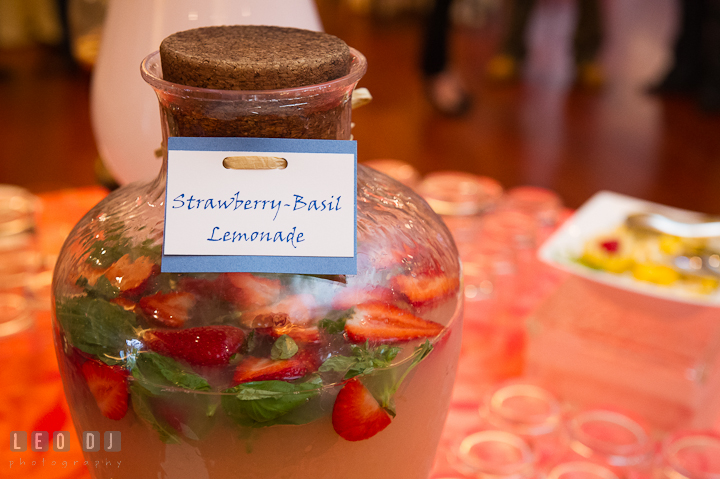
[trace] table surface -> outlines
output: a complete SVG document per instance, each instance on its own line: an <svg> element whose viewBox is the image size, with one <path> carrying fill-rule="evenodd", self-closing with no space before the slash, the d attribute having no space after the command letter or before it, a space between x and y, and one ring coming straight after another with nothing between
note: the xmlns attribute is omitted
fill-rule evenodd
<svg viewBox="0 0 720 479"><path fill-rule="evenodd" d="M0 448L0 476L11 478L89 478L64 395L51 336L50 291L50 271L45 271L38 289L37 317L34 327L22 334L0 340L0 383L2 390L0 405L0 437L9 438L12 431L69 431L72 439L70 452L10 452L8 448ZM442 438L432 478L452 477L453 471L447 459L447 453L469 429L475 428L479 420L478 407L488 387L504 380L523 375L523 357L526 341L523 321L501 323L474 323L472 331L465 331L461 353L456 382L447 423ZM107 195L107 191L99 186L52 192L40 195L42 206L39 216L39 236L42 253L52 265L64 241L74 225L90 208ZM516 311L515 317L521 317L538 304L563 281L564 275L548 271L540 281L545 287L524 303L524 311Z"/></svg>

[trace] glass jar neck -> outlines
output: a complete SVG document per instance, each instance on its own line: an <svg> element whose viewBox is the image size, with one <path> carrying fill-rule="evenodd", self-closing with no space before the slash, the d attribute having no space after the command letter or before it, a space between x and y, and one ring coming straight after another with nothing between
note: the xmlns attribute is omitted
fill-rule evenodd
<svg viewBox="0 0 720 479"><path fill-rule="evenodd" d="M155 89L160 106L163 140L163 165L160 176L165 177L167 165L167 138L172 137L242 137L349 140L351 136L351 102L353 89L366 70L367 64L364 56L354 49L350 49L352 56L351 70L348 75L326 83L278 90L218 90L185 86L162 80L162 70L159 51L146 56L141 66L142 78Z"/></svg>

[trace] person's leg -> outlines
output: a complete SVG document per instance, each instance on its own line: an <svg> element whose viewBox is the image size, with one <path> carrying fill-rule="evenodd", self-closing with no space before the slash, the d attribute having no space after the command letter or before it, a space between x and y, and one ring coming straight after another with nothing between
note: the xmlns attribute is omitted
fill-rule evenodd
<svg viewBox="0 0 720 479"><path fill-rule="evenodd" d="M720 111L720 0L706 0L706 5L705 20L702 31L702 73L701 82L698 93L700 107L707 111Z"/></svg>
<svg viewBox="0 0 720 479"><path fill-rule="evenodd" d="M604 82L604 75L598 59L603 40L603 14L599 0L577 0L577 11L578 15L573 44L574 59L576 67L577 81L580 85L587 87L600 87Z"/></svg>
<svg viewBox="0 0 720 479"><path fill-rule="evenodd" d="M451 23L450 14L452 0L435 0L434 6L427 19L424 32L421 55L421 72L425 80L428 99L440 112L450 115L458 115L466 112L470 105L470 98L459 79L449 66L449 39Z"/></svg>
<svg viewBox="0 0 720 479"><path fill-rule="evenodd" d="M680 0L679 4L680 12L679 24L673 51L673 57L671 67L660 82L650 90L656 93L687 92L693 91L698 87L702 73L702 61L703 27L706 8L706 0Z"/></svg>
<svg viewBox="0 0 720 479"><path fill-rule="evenodd" d="M491 58L487 66L487 72L489 77L497 81L505 81L515 79L519 74L520 67L526 56L527 52L526 33L535 5L535 0L513 0L510 5L509 18L499 53Z"/></svg>
<svg viewBox="0 0 720 479"><path fill-rule="evenodd" d="M503 54L510 56L520 61L524 60L527 53L526 35L528 26L535 4L535 0L513 0L511 6L509 22L506 31L501 50Z"/></svg>
<svg viewBox="0 0 720 479"><path fill-rule="evenodd" d="M598 0L578 0L578 18L574 38L574 54L576 64L596 61L602 45L603 37L603 19L600 5Z"/></svg>
<svg viewBox="0 0 720 479"><path fill-rule="evenodd" d="M434 5L427 18L424 31L421 55L421 67L422 73L426 76L432 76L445 70L448 59L448 38L450 26L450 8L453 0L435 0Z"/></svg>

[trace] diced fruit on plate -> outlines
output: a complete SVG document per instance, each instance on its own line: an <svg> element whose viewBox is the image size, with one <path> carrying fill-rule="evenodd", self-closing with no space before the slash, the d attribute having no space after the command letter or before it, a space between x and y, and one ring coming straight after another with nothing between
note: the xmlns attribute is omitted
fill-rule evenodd
<svg viewBox="0 0 720 479"><path fill-rule="evenodd" d="M451 277L438 273L428 273L430 274L402 275L394 276L391 280L392 288L404 296L411 305L418 307L435 303L442 299L450 296L456 292L459 286L459 279L455 277Z"/></svg>
<svg viewBox="0 0 720 479"><path fill-rule="evenodd" d="M592 268L604 270L614 273L622 273L632 268L634 263L632 253L634 246L634 242L630 237L626 237L618 234L598 238L586 244L582 255L580 261Z"/></svg>
<svg viewBox="0 0 720 479"><path fill-rule="evenodd" d="M368 303L356 306L351 316L346 320L345 331L351 341L355 343L362 343L366 341L373 343L391 343L411 341L415 339L436 337L443 331L444 327L438 323L415 316L411 312L395 306L382 303Z"/></svg>
<svg viewBox="0 0 720 479"><path fill-rule="evenodd" d="M144 333L142 339L149 350L183 361L193 366L212 366L227 365L232 357L240 348L243 344L245 336L241 329L233 326L222 325L224 326L209 326L190 328L182 330L149 330Z"/></svg>
<svg viewBox="0 0 720 479"><path fill-rule="evenodd" d="M81 371L94 398L102 414L109 419L118 420L122 419L126 414L128 407L128 396L129 392L127 376L127 372L122 368L115 366L110 366L98 360L91 359L82 364Z"/></svg>
<svg viewBox="0 0 720 479"><path fill-rule="evenodd" d="M282 292L282 286L279 280L256 276L250 273L227 273L226 278L231 286L228 299L236 304L240 309L245 310L263 307L272 304L278 300Z"/></svg>
<svg viewBox="0 0 720 479"><path fill-rule="evenodd" d="M339 392L335 401L332 414L332 422L334 430L343 438L349 441L357 441L369 439L387 427L392 421L390 414L385 410L359 379L353 378L348 381Z"/></svg>
<svg viewBox="0 0 720 479"><path fill-rule="evenodd" d="M139 301L139 306L148 318L150 318L156 324L173 328L181 328L189 318L190 311L197 301L194 295L188 292L174 291L169 293L165 293L159 292L153 295L144 297Z"/></svg>

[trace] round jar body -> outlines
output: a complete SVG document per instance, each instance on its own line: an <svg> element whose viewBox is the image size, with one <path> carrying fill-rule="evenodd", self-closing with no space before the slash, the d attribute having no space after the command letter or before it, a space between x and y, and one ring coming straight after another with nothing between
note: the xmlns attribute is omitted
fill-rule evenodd
<svg viewBox="0 0 720 479"><path fill-rule="evenodd" d="M349 478L427 478L448 408L460 346L462 302L458 254L446 227L418 195L381 173L359 165L357 172L357 240L358 274L350 276L232 273L160 273L160 261L163 238L166 167L154 182L129 184L110 194L74 228L59 257L53 284L55 341L65 389L77 431L99 431L98 451L85 453L94 478L246 478L261 479L335 477ZM162 81L156 56L146 58L142 72L160 98L165 142L168 136L249 136L331 139L349 139L351 91L364 70L364 60L356 51L351 75L322 85L269 92L225 92L181 87ZM367 394L363 407L355 400L358 389ZM368 405L383 420L367 420Z"/></svg>

